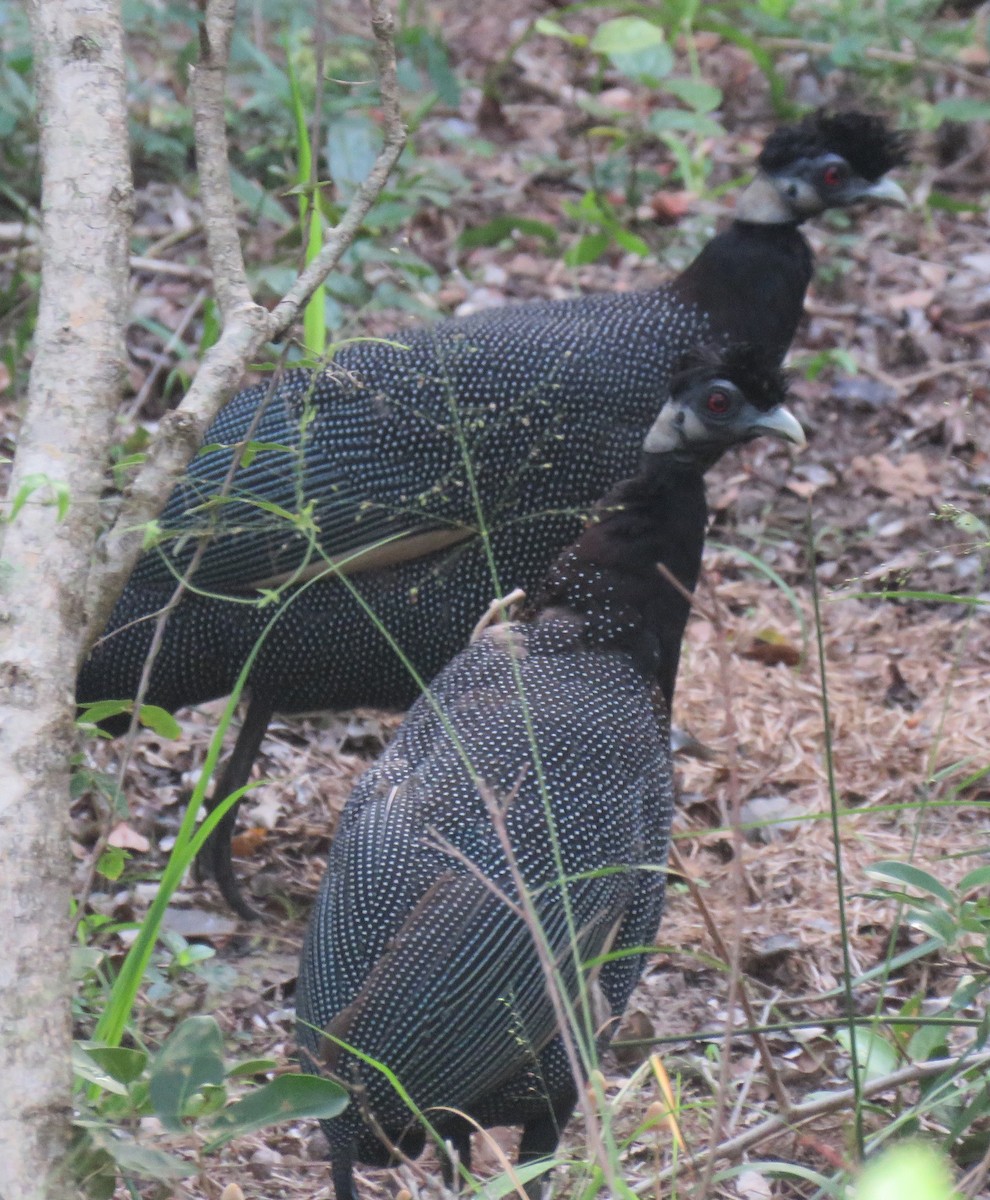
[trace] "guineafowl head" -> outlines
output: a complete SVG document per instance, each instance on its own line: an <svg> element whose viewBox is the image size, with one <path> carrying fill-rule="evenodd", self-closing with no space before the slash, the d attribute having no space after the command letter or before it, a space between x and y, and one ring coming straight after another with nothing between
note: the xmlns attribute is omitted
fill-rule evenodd
<svg viewBox="0 0 990 1200"><path fill-rule="evenodd" d="M869 203L906 207L908 200L900 185L884 177L891 170L908 162L909 135L890 129L882 118L856 111L832 114L819 110L794 125L784 126L772 133L759 156L757 177L739 199L735 216L740 220L763 224L799 223L828 209Z"/></svg>
<svg viewBox="0 0 990 1200"><path fill-rule="evenodd" d="M644 440L644 466L648 467L660 455L673 455L707 470L728 448L761 436L776 436L801 447L806 442L801 425L784 404L787 391L786 375L769 361L765 350L746 346L694 351L672 381L670 397Z"/></svg>

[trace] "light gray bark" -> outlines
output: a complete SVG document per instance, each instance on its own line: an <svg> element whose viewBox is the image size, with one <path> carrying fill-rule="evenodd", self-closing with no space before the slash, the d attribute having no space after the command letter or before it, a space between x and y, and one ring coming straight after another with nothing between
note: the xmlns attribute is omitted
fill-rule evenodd
<svg viewBox="0 0 990 1200"><path fill-rule="evenodd" d="M85 588L98 522L97 506L123 373L123 334L127 308L128 248L132 191L127 145L124 66L119 6L116 0L31 0L31 12L41 128L43 269L34 361L8 501L24 505L4 528L0 557L0 907L4 920L4 946L0 961L0 1188L4 1200L33 1200L70 1194L60 1172L69 1131L71 1024L68 962L71 865L67 825L69 756L73 746L73 684L83 625Z"/></svg>

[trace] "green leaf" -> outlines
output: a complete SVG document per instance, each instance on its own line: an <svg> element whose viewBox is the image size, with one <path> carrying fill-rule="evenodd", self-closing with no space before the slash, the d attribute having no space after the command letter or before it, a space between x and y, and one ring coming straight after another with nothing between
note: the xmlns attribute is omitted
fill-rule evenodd
<svg viewBox="0 0 990 1200"><path fill-rule="evenodd" d="M643 18L632 16L616 18L606 21L597 27L590 44L592 50L607 57L616 54L634 53L648 47L665 44L665 36L663 30L656 24Z"/></svg>
<svg viewBox="0 0 990 1200"><path fill-rule="evenodd" d="M72 1067L74 1075L89 1084L93 1084L105 1091L116 1095L125 1096L129 1093L126 1083L117 1079L86 1050L80 1043L76 1042L72 1048Z"/></svg>
<svg viewBox="0 0 990 1200"><path fill-rule="evenodd" d="M256 219L260 217L270 221L280 228L285 229L293 224L293 217L265 189L232 166L228 166L231 186L235 199Z"/></svg>
<svg viewBox="0 0 990 1200"><path fill-rule="evenodd" d="M855 1031L856 1058L866 1083L890 1075L898 1067L898 1058L895 1050L881 1035L867 1028L857 1027ZM841 1029L836 1034L836 1039L846 1050L851 1052L851 1038L849 1029Z"/></svg>
<svg viewBox="0 0 990 1200"><path fill-rule="evenodd" d="M974 890L990 886L990 865L977 868L968 873L959 881L958 888L959 895L964 896Z"/></svg>
<svg viewBox="0 0 990 1200"><path fill-rule="evenodd" d="M664 90L673 95L698 113L708 113L717 109L722 101L722 93L720 89L702 80L675 78L667 78L664 84Z"/></svg>
<svg viewBox="0 0 990 1200"><path fill-rule="evenodd" d="M163 708L153 705L142 705L139 714L140 723L167 740L177 740L181 735L181 729L174 717Z"/></svg>
<svg viewBox="0 0 990 1200"><path fill-rule="evenodd" d="M192 1100L186 1109L186 1116L192 1122L197 1123L221 1110L228 1101L228 1092L225 1086L220 1085L204 1084L200 1092Z"/></svg>
<svg viewBox="0 0 990 1200"><path fill-rule="evenodd" d="M929 933L940 939L947 945L953 944L956 940L960 931L952 916L943 909L929 907L925 909L917 909L909 911L905 918L906 923Z"/></svg>
<svg viewBox="0 0 990 1200"><path fill-rule="evenodd" d="M979 200L969 200L953 196L933 189L929 194L926 201L926 207L955 213L970 212L984 213L985 205Z"/></svg>
<svg viewBox="0 0 990 1200"><path fill-rule="evenodd" d="M503 214L482 225L465 230L458 239L459 245L466 250L480 246L493 246L518 233L539 237L552 244L556 241L557 232L552 225L532 218L520 217L509 214Z"/></svg>
<svg viewBox="0 0 990 1200"><path fill-rule="evenodd" d="M505 1172L486 1180L482 1194L486 1200L501 1200L505 1197L518 1197L519 1191L518 1184L525 1184L540 1177L558 1164L555 1160L542 1159L534 1163L519 1164L514 1167L511 1173Z"/></svg>
<svg viewBox="0 0 990 1200"><path fill-rule="evenodd" d="M66 1167L72 1179L82 1181L81 1194L89 1200L113 1200L116 1189L117 1169L111 1156L93 1143L90 1131L75 1123L73 1143L66 1161Z"/></svg>
<svg viewBox="0 0 990 1200"><path fill-rule="evenodd" d="M25 476L13 501L6 520L12 522L29 499L38 491L47 490L51 494L38 501L43 505L56 507L58 521L63 520L69 508L70 498L68 486L64 481L53 479L45 473L33 473Z"/></svg>
<svg viewBox="0 0 990 1200"><path fill-rule="evenodd" d="M108 718L132 711L132 702L124 700L106 700L81 706L81 710L76 720L81 723L96 725Z"/></svg>
<svg viewBox="0 0 990 1200"><path fill-rule="evenodd" d="M647 257L650 253L650 248L644 240L621 226L617 225L612 228L612 234L616 242L624 249L643 257Z"/></svg>
<svg viewBox="0 0 990 1200"><path fill-rule="evenodd" d="M215 1020L207 1016L192 1016L183 1021L162 1047L150 1066L149 1095L156 1113L166 1127L174 1130L182 1128L181 1117L188 1101L205 1083L220 1084L224 1081L223 1044L221 1032Z"/></svg>
<svg viewBox="0 0 990 1200"><path fill-rule="evenodd" d="M338 189L338 196L345 204L368 175L376 160L382 140L380 129L366 114L352 111L335 117L330 123L327 133L326 150L329 172Z"/></svg>
<svg viewBox="0 0 990 1200"><path fill-rule="evenodd" d="M298 447L294 447L278 442L270 442L251 440L244 444L240 452L239 466L248 467L253 463L256 456L262 452L279 453L289 455L298 455ZM230 449L234 447L220 443L201 448L200 454L209 451Z"/></svg>
<svg viewBox="0 0 990 1200"><path fill-rule="evenodd" d="M273 1059L249 1059L236 1064L228 1069L227 1074L228 1079L243 1077L249 1077L270 1072L276 1069L278 1065L277 1061Z"/></svg>
<svg viewBox="0 0 990 1200"><path fill-rule="evenodd" d="M94 1143L110 1155L121 1172L126 1175L133 1175L158 1181L171 1182L196 1173L197 1167L157 1149L138 1145L132 1141L115 1136L108 1130L94 1128L88 1131Z"/></svg>
<svg viewBox="0 0 990 1200"><path fill-rule="evenodd" d="M114 1079L125 1084L131 1083L140 1077L148 1062L148 1054L144 1051L120 1047L106 1046L94 1043L76 1043L86 1056L99 1066Z"/></svg>
<svg viewBox="0 0 990 1200"><path fill-rule="evenodd" d="M347 1092L340 1084L317 1076L301 1074L280 1076L249 1094L228 1108L210 1124L220 1135L209 1144L208 1151L220 1146L233 1138L263 1127L291 1119L306 1118L331 1118L343 1111L348 1102Z"/></svg>
<svg viewBox="0 0 990 1200"><path fill-rule="evenodd" d="M663 30L658 25L639 17L620 17L603 23L596 30L591 42L591 49L608 58L617 69L629 77L645 83L657 83L668 75L674 66L674 56L665 39Z"/></svg>
<svg viewBox="0 0 990 1200"><path fill-rule="evenodd" d="M297 520L298 514L292 512L274 503L255 498L252 502L252 506L269 513L291 523Z"/></svg>
<svg viewBox="0 0 990 1200"><path fill-rule="evenodd" d="M202 333L199 343L199 357L202 358L205 354L219 339L222 330L222 326L217 303L212 297L208 297L203 304Z"/></svg>
<svg viewBox="0 0 990 1200"><path fill-rule="evenodd" d="M119 880L129 856L122 847L108 846L100 856L96 868L99 874L110 881Z"/></svg>
<svg viewBox="0 0 990 1200"><path fill-rule="evenodd" d="M779 19L787 16L794 4L794 0L759 0L758 6L760 11L773 18Z"/></svg>
<svg viewBox="0 0 990 1200"><path fill-rule="evenodd" d="M907 1044L907 1052L909 1059L913 1062L924 1062L939 1055L946 1050L947 1042L947 1031L944 1026L921 1025L912 1035Z"/></svg>
<svg viewBox="0 0 990 1200"><path fill-rule="evenodd" d="M954 898L951 892L929 873L911 864L894 861L882 861L865 868L869 874L894 880L940 898L945 903L950 906L954 905Z"/></svg>
<svg viewBox="0 0 990 1200"><path fill-rule="evenodd" d="M176 961L180 966L188 967L215 957L216 952L213 947L202 943L193 943L183 948L175 955Z"/></svg>
<svg viewBox="0 0 990 1200"><path fill-rule="evenodd" d="M721 125L710 117L700 113L677 109L663 109L652 113L648 120L648 128L655 134L659 135L666 132L674 131L694 133L701 137L715 137L725 133Z"/></svg>
<svg viewBox="0 0 990 1200"><path fill-rule="evenodd" d="M603 232L584 235L576 244L569 249L565 255L565 263L569 266L578 266L596 261L607 250L611 240L610 234Z"/></svg>
<svg viewBox="0 0 990 1200"><path fill-rule="evenodd" d="M583 47L588 45L588 39L585 35L571 32L558 22L546 17L539 17L534 24L534 31L545 36L558 38L576 46Z"/></svg>

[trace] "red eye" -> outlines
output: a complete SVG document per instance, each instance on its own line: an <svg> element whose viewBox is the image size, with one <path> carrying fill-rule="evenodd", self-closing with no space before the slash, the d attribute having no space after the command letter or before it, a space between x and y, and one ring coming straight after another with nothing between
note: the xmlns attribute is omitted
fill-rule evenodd
<svg viewBox="0 0 990 1200"><path fill-rule="evenodd" d="M831 188L839 185L842 181L843 177L843 173L839 166L833 164L827 167L823 173L823 180L826 186Z"/></svg>
<svg viewBox="0 0 990 1200"><path fill-rule="evenodd" d="M728 413L732 406L732 399L725 391L719 390L714 390L708 394L707 403L707 408L709 412L715 415L724 415Z"/></svg>

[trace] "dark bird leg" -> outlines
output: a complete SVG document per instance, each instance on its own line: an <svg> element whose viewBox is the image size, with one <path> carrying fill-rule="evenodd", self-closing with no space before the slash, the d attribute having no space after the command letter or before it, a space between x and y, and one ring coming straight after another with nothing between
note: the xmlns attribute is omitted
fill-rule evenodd
<svg viewBox="0 0 990 1200"><path fill-rule="evenodd" d="M332 1163L331 1172L336 1200L358 1200L353 1178L353 1152L350 1146L334 1147L332 1155Z"/></svg>
<svg viewBox="0 0 990 1200"><path fill-rule="evenodd" d="M556 1150L562 1133L574 1110L577 1100L577 1092L573 1084L569 1087L560 1089L554 1095L551 1107L543 1115L524 1123L516 1160L521 1165L552 1156ZM529 1200L539 1200L544 1186L545 1177L541 1176L523 1185Z"/></svg>
<svg viewBox="0 0 990 1200"><path fill-rule="evenodd" d="M456 1154L458 1168L455 1172L453 1156L445 1152L441 1156L442 1177L446 1187L455 1191L460 1191L461 1170L471 1171L471 1125L458 1119L454 1125L444 1134L445 1150L448 1143Z"/></svg>
<svg viewBox="0 0 990 1200"><path fill-rule="evenodd" d="M207 802L207 809L212 812L223 799L246 784L273 712L272 700L263 693L253 691L235 745L215 784L212 796ZM256 919L259 915L242 897L232 862L232 839L240 801L238 800L225 814L200 852L203 873L215 880L225 900L244 919Z"/></svg>

